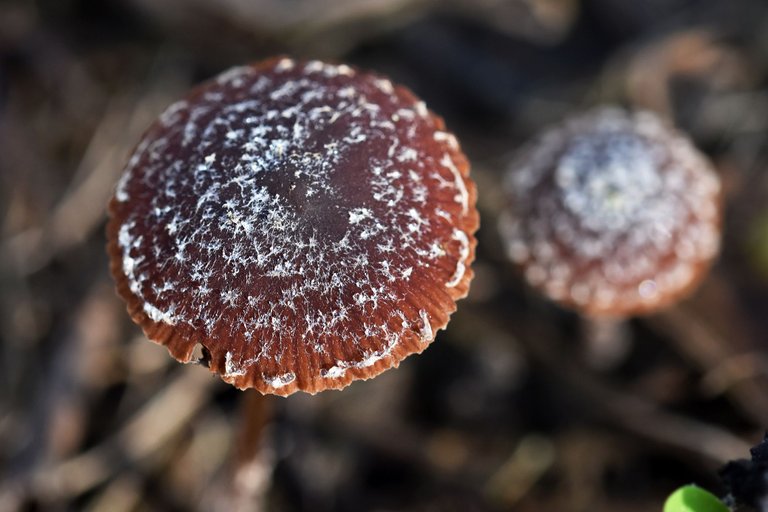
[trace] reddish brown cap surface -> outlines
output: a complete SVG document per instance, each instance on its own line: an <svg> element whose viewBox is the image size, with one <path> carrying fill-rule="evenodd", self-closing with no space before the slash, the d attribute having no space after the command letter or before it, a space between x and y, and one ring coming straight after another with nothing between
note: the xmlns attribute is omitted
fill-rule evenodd
<svg viewBox="0 0 768 512"><path fill-rule="evenodd" d="M397 364L407 355L422 351L447 324L456 300L468 294L478 221L475 186L468 177L468 162L441 119L432 114L412 93L384 78L343 66L283 58L229 71L193 90L186 98L169 107L147 131L129 161L110 206L108 233L112 272L131 315L151 340L164 344L179 361L189 361L198 342L210 352L210 368L235 386L284 395L300 390L312 393L346 386L354 379L369 378Z"/></svg>
<svg viewBox="0 0 768 512"><path fill-rule="evenodd" d="M500 219L500 228L509 257L523 268L528 282L554 300L591 315L624 316L653 311L680 299L699 282L719 248L721 220L721 187L717 176L704 156L699 153L685 137L668 127L656 115L646 112L628 113L618 109L603 108L572 119L544 133L513 160L506 177L507 207Z"/></svg>

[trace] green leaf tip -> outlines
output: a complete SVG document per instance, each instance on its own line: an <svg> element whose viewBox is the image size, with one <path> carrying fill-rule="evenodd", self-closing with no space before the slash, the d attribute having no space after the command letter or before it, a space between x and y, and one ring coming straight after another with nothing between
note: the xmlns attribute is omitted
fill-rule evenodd
<svg viewBox="0 0 768 512"><path fill-rule="evenodd" d="M694 485L687 485L678 489L667 498L664 507L663 512L729 512L729 508L715 496L709 492Z"/></svg>

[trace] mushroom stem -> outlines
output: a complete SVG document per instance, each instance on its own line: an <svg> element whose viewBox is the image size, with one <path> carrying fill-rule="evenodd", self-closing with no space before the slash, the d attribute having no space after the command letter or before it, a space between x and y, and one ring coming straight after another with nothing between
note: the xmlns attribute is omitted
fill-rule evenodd
<svg viewBox="0 0 768 512"><path fill-rule="evenodd" d="M609 370L615 367L624 360L630 349L632 340L628 327L626 318L620 317L605 317L581 316L582 334L584 340L583 355L586 362L593 368L599 370Z"/></svg>
<svg viewBox="0 0 768 512"><path fill-rule="evenodd" d="M245 390L241 402L240 423L233 448L229 500L226 510L234 512L244 511L257 512L266 509L265 497L271 480L273 465L273 453L266 444L268 431L267 427L272 417L272 399L254 390Z"/></svg>

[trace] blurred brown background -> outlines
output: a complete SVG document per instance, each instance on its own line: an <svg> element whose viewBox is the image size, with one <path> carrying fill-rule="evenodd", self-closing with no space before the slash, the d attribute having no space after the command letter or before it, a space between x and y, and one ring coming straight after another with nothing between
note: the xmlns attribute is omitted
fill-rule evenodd
<svg viewBox="0 0 768 512"><path fill-rule="evenodd" d="M254 511L659 511L666 495L678 485L694 482L720 492L715 472L727 459L745 457L768 423L768 2L759 0L0 0L0 510L170 511L211 510L231 488L231 449L236 442L243 395L199 367L179 365L141 335L116 297L108 272L103 230L105 206L129 151L154 117L192 85L231 66L279 53L345 62L377 70L412 88L456 132L472 162L483 217L475 283L448 328L426 352L371 381L356 383L344 391L260 402L257 461L248 483ZM724 182L727 205L723 254L700 290L683 305L627 324L628 353L614 363L597 367L588 359L579 318L535 296L505 259L494 227L501 202L498 185L510 154L537 131L571 113L605 102L652 109L684 129L714 162Z"/></svg>

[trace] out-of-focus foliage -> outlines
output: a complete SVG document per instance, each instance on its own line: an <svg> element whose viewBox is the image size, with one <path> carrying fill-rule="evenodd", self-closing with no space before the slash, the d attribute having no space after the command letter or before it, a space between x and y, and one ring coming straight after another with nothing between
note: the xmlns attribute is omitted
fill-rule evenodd
<svg viewBox="0 0 768 512"><path fill-rule="evenodd" d="M680 488L670 495L664 505L663 512L729 512L729 510L722 501L707 491L693 485L689 485Z"/></svg>

